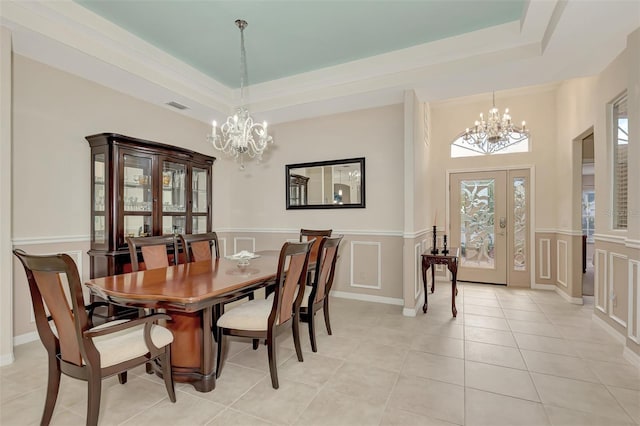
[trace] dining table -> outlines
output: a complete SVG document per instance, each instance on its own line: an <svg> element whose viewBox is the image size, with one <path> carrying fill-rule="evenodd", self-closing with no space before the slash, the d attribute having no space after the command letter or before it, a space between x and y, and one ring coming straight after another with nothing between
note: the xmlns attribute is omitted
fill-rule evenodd
<svg viewBox="0 0 640 426"><path fill-rule="evenodd" d="M214 306L236 297L246 294L273 283L276 276L279 251L264 251L245 266L236 260L221 258L117 275L91 279L85 283L91 293L104 299L111 303L131 307L157 309L163 310L172 318L163 325L172 331L174 338L171 350L171 361L173 378L177 382L189 383L201 392L209 392L215 388L215 354L212 330Z"/></svg>

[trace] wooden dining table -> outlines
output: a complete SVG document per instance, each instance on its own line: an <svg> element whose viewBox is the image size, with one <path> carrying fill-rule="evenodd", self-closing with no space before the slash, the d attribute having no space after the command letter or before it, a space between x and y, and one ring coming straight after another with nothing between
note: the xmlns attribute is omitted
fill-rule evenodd
<svg viewBox="0 0 640 426"><path fill-rule="evenodd" d="M112 303L132 307L162 309L172 318L164 325L173 332L174 340L172 344L171 360L173 376L176 382L191 383L197 391L206 392L215 389L215 355L212 331L213 321L213 307L229 299L265 286L275 279L278 261L278 251L268 251L251 260L248 266L239 267L237 261L223 258L166 267L92 279L85 283L92 293Z"/></svg>

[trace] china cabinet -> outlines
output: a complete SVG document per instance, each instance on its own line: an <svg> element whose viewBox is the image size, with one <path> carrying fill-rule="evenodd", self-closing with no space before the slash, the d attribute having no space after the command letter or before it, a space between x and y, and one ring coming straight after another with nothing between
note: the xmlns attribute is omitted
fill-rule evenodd
<svg viewBox="0 0 640 426"><path fill-rule="evenodd" d="M103 133L85 137L91 146L91 231L90 270L91 278L130 272L130 259L125 237L211 232L212 166L216 158L181 148L112 133Z"/></svg>
<svg viewBox="0 0 640 426"><path fill-rule="evenodd" d="M293 174L289 175L290 205L294 206L307 205L307 188L309 177Z"/></svg>

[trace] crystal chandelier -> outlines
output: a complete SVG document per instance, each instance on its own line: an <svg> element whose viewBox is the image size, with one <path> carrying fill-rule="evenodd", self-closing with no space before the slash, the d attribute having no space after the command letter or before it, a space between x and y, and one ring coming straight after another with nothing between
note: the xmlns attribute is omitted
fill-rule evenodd
<svg viewBox="0 0 640 426"><path fill-rule="evenodd" d="M467 128L459 137L457 141L460 141L459 145L477 152L485 154L490 154L504 149L512 145L522 141L529 137L529 131L526 127L525 121L522 121L522 127L518 127L513 124L508 109L500 116L499 110L495 107L495 93L493 93L493 105L485 122L482 112L480 115L480 120L475 122L473 129Z"/></svg>
<svg viewBox="0 0 640 426"><path fill-rule="evenodd" d="M255 123L249 113L248 107L245 103L245 85L248 79L246 56L244 41L244 30L248 24L245 20L237 19L234 24L240 29L241 39L241 65L240 92L240 105L236 110L234 115L228 117L225 123L220 126L220 133L218 130L216 121L212 121L212 133L208 138L214 147L240 162L240 169L245 170L244 157L255 158L260 162L263 153L269 143L273 143L273 138L267 134L267 122Z"/></svg>

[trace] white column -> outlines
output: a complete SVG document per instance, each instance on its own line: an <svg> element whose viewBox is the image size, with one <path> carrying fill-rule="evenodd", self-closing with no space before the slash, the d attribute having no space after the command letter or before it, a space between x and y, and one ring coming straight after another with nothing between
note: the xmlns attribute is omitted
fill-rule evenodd
<svg viewBox="0 0 640 426"><path fill-rule="evenodd" d="M0 366L12 363L14 359L13 350L13 281L12 266L13 262L12 243L11 166L12 124L12 36L10 30L4 27L0 27L0 120L1 124L0 129Z"/></svg>

